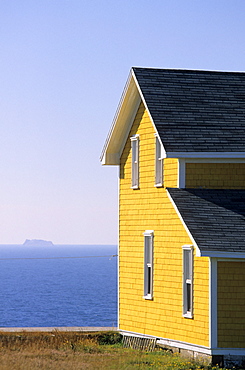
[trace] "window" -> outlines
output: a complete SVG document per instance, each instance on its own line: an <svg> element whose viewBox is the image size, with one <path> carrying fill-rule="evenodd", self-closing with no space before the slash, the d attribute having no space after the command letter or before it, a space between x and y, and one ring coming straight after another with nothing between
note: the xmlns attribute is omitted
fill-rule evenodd
<svg viewBox="0 0 245 370"><path fill-rule="evenodd" d="M188 318L192 318L193 316L193 250L191 246L183 246L183 316Z"/></svg>
<svg viewBox="0 0 245 370"><path fill-rule="evenodd" d="M132 157L132 188L134 189L138 189L139 187L139 135L134 135L136 136L131 137L131 141Z"/></svg>
<svg viewBox="0 0 245 370"><path fill-rule="evenodd" d="M153 297L153 242L154 232L151 230L146 230L144 234L144 298L147 299L152 299Z"/></svg>
<svg viewBox="0 0 245 370"><path fill-rule="evenodd" d="M157 187L161 187L163 184L163 161L161 151L161 144L159 139L158 136L155 136L155 186Z"/></svg>

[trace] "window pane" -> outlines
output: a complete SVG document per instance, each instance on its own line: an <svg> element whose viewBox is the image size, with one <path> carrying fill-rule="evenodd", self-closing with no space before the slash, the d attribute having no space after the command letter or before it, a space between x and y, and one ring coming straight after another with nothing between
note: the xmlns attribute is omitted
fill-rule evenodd
<svg viewBox="0 0 245 370"><path fill-rule="evenodd" d="M193 275L193 264L192 260L193 256L193 250L191 249L183 249L183 270L184 268L183 275L183 313L185 317L192 318L192 312L193 308L192 305L193 300L192 296L193 292L192 293Z"/></svg>
<svg viewBox="0 0 245 370"><path fill-rule="evenodd" d="M147 270L148 274L147 281L148 279L147 284L147 294L151 294L151 267L148 266Z"/></svg>
<svg viewBox="0 0 245 370"><path fill-rule="evenodd" d="M144 295L145 299L152 299L153 291L153 231L149 231L147 230L144 234Z"/></svg>
<svg viewBox="0 0 245 370"><path fill-rule="evenodd" d="M155 184L158 185L162 185L163 179L162 180L163 174L163 162L161 158L161 147L160 142L157 136L156 138L155 156Z"/></svg>
<svg viewBox="0 0 245 370"><path fill-rule="evenodd" d="M147 264L151 264L151 237L149 236L145 236L145 259Z"/></svg>
<svg viewBox="0 0 245 370"><path fill-rule="evenodd" d="M160 143L158 138L156 136L156 158L159 159L160 157Z"/></svg>
<svg viewBox="0 0 245 370"><path fill-rule="evenodd" d="M137 144L136 140L133 140L132 143L132 162L135 163L137 159L136 154L136 142Z"/></svg>
<svg viewBox="0 0 245 370"><path fill-rule="evenodd" d="M131 139L132 158L132 187L134 188L138 188L139 184L139 141L138 137L134 137L132 138Z"/></svg>
<svg viewBox="0 0 245 370"><path fill-rule="evenodd" d="M185 250L184 253L184 257L185 273L185 279L191 279L191 251L189 250Z"/></svg>
<svg viewBox="0 0 245 370"><path fill-rule="evenodd" d="M186 298L186 302L187 306L186 305L186 309L189 313L191 310L191 284L186 284L186 290L187 290L186 294L187 294Z"/></svg>

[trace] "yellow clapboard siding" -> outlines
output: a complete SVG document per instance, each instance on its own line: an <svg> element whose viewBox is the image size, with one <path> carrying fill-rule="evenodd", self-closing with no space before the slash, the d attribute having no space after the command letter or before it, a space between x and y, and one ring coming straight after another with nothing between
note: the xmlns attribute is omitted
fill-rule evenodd
<svg viewBox="0 0 245 370"><path fill-rule="evenodd" d="M119 313L120 329L193 343L208 346L209 340L209 284L208 259L194 257L195 270L194 281L194 319L183 318L182 313L182 245L192 243L167 195L165 187L177 187L178 179L178 159L164 159L164 187L155 188L155 131L147 112L141 104L121 157L120 174L119 238L120 242L119 263ZM143 234L145 230L154 230L154 300L143 300L144 250L144 239ZM135 190L131 189L131 149L130 136L139 133L140 156L139 160L140 174L139 189Z"/></svg>
<svg viewBox="0 0 245 370"><path fill-rule="evenodd" d="M240 261L219 261L218 264L218 334L218 347L245 348L245 307L244 303L245 299L245 260Z"/></svg>
<svg viewBox="0 0 245 370"><path fill-rule="evenodd" d="M245 179L245 163L186 163L186 187L189 188L199 188L199 187L211 189L244 189Z"/></svg>

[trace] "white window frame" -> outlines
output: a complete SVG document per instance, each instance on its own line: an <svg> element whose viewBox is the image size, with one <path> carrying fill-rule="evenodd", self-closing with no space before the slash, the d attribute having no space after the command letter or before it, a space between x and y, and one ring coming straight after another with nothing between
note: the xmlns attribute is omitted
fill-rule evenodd
<svg viewBox="0 0 245 370"><path fill-rule="evenodd" d="M163 165L162 150L161 143L159 138L156 133L155 136L155 187L162 187L163 185Z"/></svg>
<svg viewBox="0 0 245 370"><path fill-rule="evenodd" d="M186 245L182 247L183 251L183 316L186 318L193 318L193 246L189 245Z"/></svg>
<svg viewBox="0 0 245 370"><path fill-rule="evenodd" d="M135 135L130 138L131 142L132 160L132 185L132 189L138 189L139 187L139 135Z"/></svg>
<svg viewBox="0 0 245 370"><path fill-rule="evenodd" d="M144 294L143 298L146 299L152 300L153 298L153 257L154 259L153 253L154 243L153 245L154 237L154 231L152 230L146 230L143 235L144 235Z"/></svg>

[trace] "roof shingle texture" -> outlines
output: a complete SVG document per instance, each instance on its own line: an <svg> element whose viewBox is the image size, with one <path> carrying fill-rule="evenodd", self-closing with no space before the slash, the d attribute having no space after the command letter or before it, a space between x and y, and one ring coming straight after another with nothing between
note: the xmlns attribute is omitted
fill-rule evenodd
<svg viewBox="0 0 245 370"><path fill-rule="evenodd" d="M241 252L245 252L245 190L231 190L187 189L167 188L184 221L201 251Z"/></svg>
<svg viewBox="0 0 245 370"><path fill-rule="evenodd" d="M223 72L188 70L155 69L138 67L133 70L146 103L161 138L163 144L167 152L245 152L245 73L237 72Z"/></svg>

